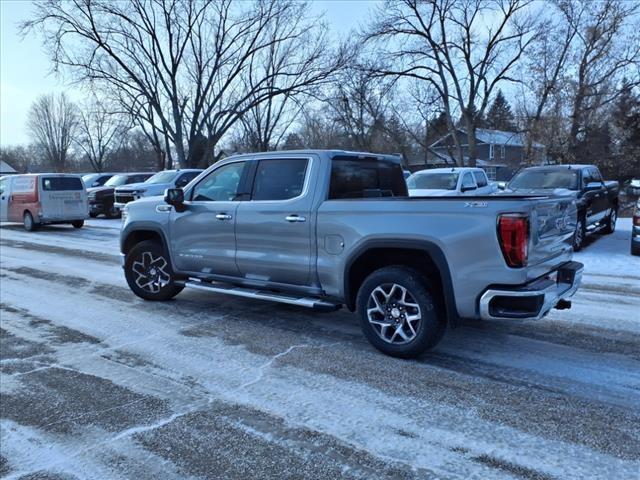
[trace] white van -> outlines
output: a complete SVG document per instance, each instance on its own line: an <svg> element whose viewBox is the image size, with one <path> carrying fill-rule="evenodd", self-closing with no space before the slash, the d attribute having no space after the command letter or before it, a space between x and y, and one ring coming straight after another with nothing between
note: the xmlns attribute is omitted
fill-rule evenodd
<svg viewBox="0 0 640 480"><path fill-rule="evenodd" d="M44 224L57 224L68 223L80 229L88 215L88 202L86 190L81 176L69 174L27 174L0 177L0 222L22 222L27 231L32 231Z"/></svg>

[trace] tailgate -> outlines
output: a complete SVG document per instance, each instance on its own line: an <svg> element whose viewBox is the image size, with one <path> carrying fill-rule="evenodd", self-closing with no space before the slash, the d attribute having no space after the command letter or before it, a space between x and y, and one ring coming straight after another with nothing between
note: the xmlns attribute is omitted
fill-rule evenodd
<svg viewBox="0 0 640 480"><path fill-rule="evenodd" d="M571 196L562 196L535 200L531 216L531 239L528 265L533 266L545 262L571 248L577 220L577 210L575 199Z"/></svg>

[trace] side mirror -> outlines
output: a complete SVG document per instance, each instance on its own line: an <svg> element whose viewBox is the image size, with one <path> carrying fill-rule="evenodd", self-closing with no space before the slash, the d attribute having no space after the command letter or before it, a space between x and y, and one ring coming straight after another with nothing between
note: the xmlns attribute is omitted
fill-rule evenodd
<svg viewBox="0 0 640 480"><path fill-rule="evenodd" d="M498 182L497 183L497 188L501 190L505 190L507 186L506 182L502 181Z"/></svg>
<svg viewBox="0 0 640 480"><path fill-rule="evenodd" d="M599 190L602 188L602 184L599 182L591 182L587 184L585 188L586 191L592 191Z"/></svg>
<svg viewBox="0 0 640 480"><path fill-rule="evenodd" d="M477 188L477 186L468 186L470 185L464 186L464 184L461 188L461 191L464 192L474 190L478 189Z"/></svg>
<svg viewBox="0 0 640 480"><path fill-rule="evenodd" d="M99 181L98 183L97 181L93 183L92 186L93 187L98 187L100 186Z"/></svg>
<svg viewBox="0 0 640 480"><path fill-rule="evenodd" d="M164 202L175 207L177 211L183 209L184 205L184 193L183 189L179 188L169 188L165 190L164 198Z"/></svg>

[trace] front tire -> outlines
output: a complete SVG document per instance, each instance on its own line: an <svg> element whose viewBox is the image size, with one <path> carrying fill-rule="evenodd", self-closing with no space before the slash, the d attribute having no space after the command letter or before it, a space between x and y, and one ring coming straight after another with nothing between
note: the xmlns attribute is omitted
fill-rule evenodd
<svg viewBox="0 0 640 480"><path fill-rule="evenodd" d="M576 252L580 251L584 245L584 243L586 236L586 226L585 222L584 217L579 217L576 225L576 229L574 234L573 245L573 250Z"/></svg>
<svg viewBox="0 0 640 480"><path fill-rule="evenodd" d="M71 222L72 226L76 229L79 229L83 227L84 225L84 220L78 220Z"/></svg>
<svg viewBox="0 0 640 480"><path fill-rule="evenodd" d="M28 211L24 213L23 218L23 223L25 230L31 232L36 230L39 228L40 224L36 222L33 218L32 214Z"/></svg>
<svg viewBox="0 0 640 480"><path fill-rule="evenodd" d="M444 313L435 290L419 271L401 266L389 266L375 271L366 278L359 290L356 301L362 329L365 336L373 346L387 355L403 358L412 358L435 346L441 339L445 332L446 324Z"/></svg>
<svg viewBox="0 0 640 480"><path fill-rule="evenodd" d="M182 291L184 287L175 284L176 276L172 270L168 255L160 243L153 241L144 241L134 246L126 256L125 265L125 276L130 289L138 296L146 300L157 301L168 301Z"/></svg>

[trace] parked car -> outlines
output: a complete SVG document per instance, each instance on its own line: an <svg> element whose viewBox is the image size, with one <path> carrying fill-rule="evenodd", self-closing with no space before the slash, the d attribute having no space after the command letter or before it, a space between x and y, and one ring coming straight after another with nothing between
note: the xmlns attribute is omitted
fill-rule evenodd
<svg viewBox="0 0 640 480"><path fill-rule="evenodd" d="M636 203L633 213L633 224L632 228L631 245L631 255L640 255L640 198Z"/></svg>
<svg viewBox="0 0 640 480"><path fill-rule="evenodd" d="M446 196L469 195L487 195L492 193L498 189L489 183L486 174L481 168L435 168L437 169L423 170L414 173L407 180L407 184L410 196Z"/></svg>
<svg viewBox="0 0 640 480"><path fill-rule="evenodd" d="M116 174L107 181L102 187L91 188L87 188L89 204L89 214L93 219L102 214L109 218L118 218L120 215L120 210L115 207L115 195L114 197L115 188L126 185L135 184L143 182L153 176L154 172L128 172L126 173Z"/></svg>
<svg viewBox="0 0 640 480"><path fill-rule="evenodd" d="M530 197L525 195L409 198L400 162L394 157L362 153L311 150L292 152L274 152L234 156L217 163L185 188L168 188L164 198L144 198L126 205L120 241L125 277L134 294L148 300L169 300L185 288L279 302L318 309L336 309L343 305L358 312L364 334L375 347L388 354L401 357L413 357L438 343L448 325L458 326L462 318L495 319L539 319L555 308L567 308L581 280L583 265L573 261L571 244L576 222L576 206L572 198Z"/></svg>
<svg viewBox="0 0 640 480"><path fill-rule="evenodd" d="M587 233L599 232L607 234L614 233L619 205L619 184L615 181L604 181L597 167L592 165L558 165L526 168L517 173L509 183L505 191L546 195L550 194L571 196L576 199L578 210L578 219L573 244L575 252L583 247Z"/></svg>
<svg viewBox="0 0 640 480"><path fill-rule="evenodd" d="M202 172L202 169L180 169L176 170L166 170L157 173L143 182L115 188L115 207L120 210L129 202L145 197L152 196L163 195L167 188L180 188L185 186Z"/></svg>
<svg viewBox="0 0 640 480"><path fill-rule="evenodd" d="M86 188L90 188L103 186L115 173L93 173L89 174L81 175Z"/></svg>
<svg viewBox="0 0 640 480"><path fill-rule="evenodd" d="M0 177L0 221L7 222L22 222L26 231L32 231L44 224L59 224L68 223L77 228L81 228L88 213L87 193L80 175L64 174L25 174Z"/></svg>

